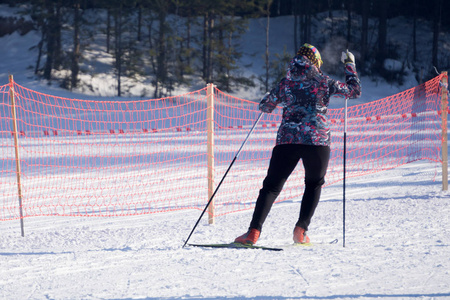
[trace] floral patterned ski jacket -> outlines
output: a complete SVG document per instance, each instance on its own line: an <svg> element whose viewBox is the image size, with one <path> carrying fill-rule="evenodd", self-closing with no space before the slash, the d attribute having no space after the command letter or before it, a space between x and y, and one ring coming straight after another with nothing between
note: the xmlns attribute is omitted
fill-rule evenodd
<svg viewBox="0 0 450 300"><path fill-rule="evenodd" d="M328 76L322 74L317 67L313 65L309 59L304 56L295 56L290 62L286 77L281 80L278 85L264 96L259 105L260 110L266 113L270 113L280 104L283 108L282 121L279 128L276 141L276 145L285 144L300 144L322 146L329 146L331 139L329 122L327 118L327 108L332 95L350 98L358 98L361 93L361 86L359 78L357 74L355 64L349 63L345 65L346 84L332 79Z"/></svg>

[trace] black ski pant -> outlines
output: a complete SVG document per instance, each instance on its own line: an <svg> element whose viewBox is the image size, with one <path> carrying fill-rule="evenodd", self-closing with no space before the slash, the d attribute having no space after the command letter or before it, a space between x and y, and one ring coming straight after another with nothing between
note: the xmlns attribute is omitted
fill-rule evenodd
<svg viewBox="0 0 450 300"><path fill-rule="evenodd" d="M285 183L301 158L305 171L305 188L301 204L300 215L296 225L301 227L307 230L320 198L321 190L322 186L325 182L325 177L330 156L330 146L319 146L295 144L283 144L274 147L268 170L267 175L263 182L263 186L259 193L250 227L256 229L261 230L264 222L275 200L282 190Z"/></svg>

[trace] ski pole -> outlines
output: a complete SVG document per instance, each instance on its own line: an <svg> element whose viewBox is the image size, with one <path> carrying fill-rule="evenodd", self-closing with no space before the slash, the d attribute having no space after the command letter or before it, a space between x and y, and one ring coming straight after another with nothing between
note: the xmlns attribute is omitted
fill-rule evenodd
<svg viewBox="0 0 450 300"><path fill-rule="evenodd" d="M343 147L343 247L345 247L345 229L346 221L345 223L346 211L346 160L346 151L347 131L347 102L348 98L346 96L345 101L345 107L344 126Z"/></svg>
<svg viewBox="0 0 450 300"><path fill-rule="evenodd" d="M184 248L195 230L206 211L213 199L221 185L228 173L234 163L238 157L240 153L250 136L256 126L261 118L263 114L263 112L261 112L258 117L247 136L236 154L225 173L222 178L211 197L208 202L197 221L189 235L183 246L183 248Z"/></svg>

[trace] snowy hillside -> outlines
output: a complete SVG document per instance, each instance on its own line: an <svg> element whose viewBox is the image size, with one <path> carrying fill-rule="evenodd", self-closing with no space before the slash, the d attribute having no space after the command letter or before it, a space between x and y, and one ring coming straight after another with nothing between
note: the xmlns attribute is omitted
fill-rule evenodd
<svg viewBox="0 0 450 300"><path fill-rule="evenodd" d="M58 96L82 99L95 99L114 98L116 94L116 79L112 67L114 63L111 55L103 51L104 35L100 34L85 54L83 68L91 71L81 75L81 86L72 93L62 89L58 86L58 82L54 81L50 86L44 81L36 77L33 72L37 57L37 50L36 46L40 40L40 34L36 31L32 31L22 37L18 32L0 38L1 45L0 52L0 85L8 83L8 75L12 73L16 82L25 87ZM266 19L252 19L249 24L249 28L239 43L239 47L243 54L240 63L241 67L240 72L247 77L257 77L264 74L265 29ZM398 61L390 59L386 61L386 68L396 68L400 65L406 64L406 75L404 85L400 86L375 77L362 77L363 93L361 98L352 104L362 103L382 98L418 85L410 60ZM294 54L293 33L293 16L271 18L269 39L271 59L285 52ZM317 29L315 39L327 42L321 51L325 62L332 64L339 64L340 52L343 46L338 40L328 41L327 34L329 20L326 13L317 15L313 21ZM389 20L390 31L388 37L400 52L410 54L412 25L410 21L404 18L396 18ZM420 66L427 70L431 69L431 43L432 39L431 24L422 21L417 28L419 37L417 42L419 46ZM124 88L127 97L138 98L144 94L151 95L153 89L150 78L143 78L139 81L123 80ZM253 88L241 88L232 94L237 97L250 100L259 100L261 96L260 86ZM0 15L7 17L16 15L19 8L11 8L6 5L1 5ZM172 93L176 95L205 87L201 82L192 86L182 88ZM450 46L447 32L442 34L441 42L444 60L448 55L445 50ZM345 12L334 12L335 22L341 22ZM357 68L359 54L355 51ZM334 78L343 80L343 74ZM333 105L341 105L338 100ZM60 77L65 74L55 74Z"/></svg>

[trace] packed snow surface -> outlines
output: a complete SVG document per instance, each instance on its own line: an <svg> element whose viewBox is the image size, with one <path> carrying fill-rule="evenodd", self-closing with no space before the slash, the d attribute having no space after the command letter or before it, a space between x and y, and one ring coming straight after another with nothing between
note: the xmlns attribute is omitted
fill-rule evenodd
<svg viewBox="0 0 450 300"><path fill-rule="evenodd" d="M106 218L34 217L25 219L25 237L21 237L19 220L0 222L0 298L6 299L240 299L450 299L450 226L449 191L442 191L440 167L432 162L416 162L385 172L347 180L346 193L346 224L345 247L343 247L343 202L342 183L324 187L322 198L308 233L314 245L310 247L291 247L292 230L297 219L300 204L299 199L274 205L265 225L258 245L285 247L283 252L241 249L201 249L183 245L201 212L195 210L130 217ZM203 219L189 241L193 243L229 242L246 230L251 218L251 210L217 218L215 225L207 225L207 218Z"/></svg>

